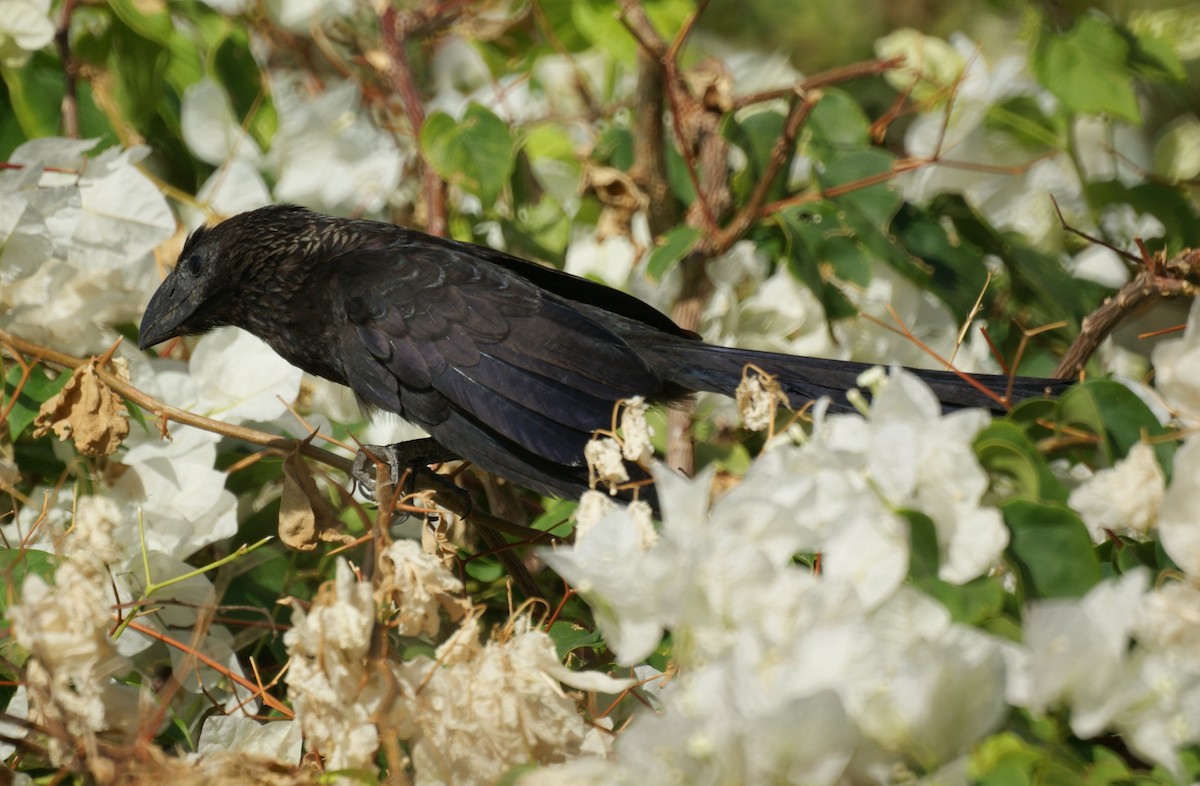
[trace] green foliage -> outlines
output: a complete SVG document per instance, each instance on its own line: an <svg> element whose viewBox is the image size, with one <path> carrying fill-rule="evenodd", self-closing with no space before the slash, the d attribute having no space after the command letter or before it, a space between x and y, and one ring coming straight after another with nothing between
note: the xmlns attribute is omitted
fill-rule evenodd
<svg viewBox="0 0 1200 786"><path fill-rule="evenodd" d="M479 104L471 104L460 122L440 111L429 116L421 129L420 139L422 150L440 176L474 194L489 205L495 201L512 172L515 162L515 143L507 125L489 109Z"/></svg>
<svg viewBox="0 0 1200 786"><path fill-rule="evenodd" d="M1035 599L1061 597L1080 597L1102 580L1100 566L1085 526L1077 513L1063 505L1014 498L1000 506L1011 537L1006 554L1016 570L1019 581L1018 594L1027 602Z"/></svg>

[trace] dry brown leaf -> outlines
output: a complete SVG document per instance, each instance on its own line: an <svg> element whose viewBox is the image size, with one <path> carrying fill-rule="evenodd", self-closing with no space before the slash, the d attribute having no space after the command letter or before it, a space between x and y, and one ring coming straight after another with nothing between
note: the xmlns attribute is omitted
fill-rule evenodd
<svg viewBox="0 0 1200 786"><path fill-rule="evenodd" d="M348 543L354 540L352 536L341 531L342 524L335 515L328 501L319 490L307 464L298 453L292 452L283 464L284 480L278 527L279 538L289 547L301 551L313 551L320 541Z"/></svg>
<svg viewBox="0 0 1200 786"><path fill-rule="evenodd" d="M597 225L597 240L603 240L609 237L618 236L632 239L631 221L634 215L648 206L649 199L628 174L615 168L602 166L589 166L585 172L584 190L595 194L603 206Z"/></svg>
<svg viewBox="0 0 1200 786"><path fill-rule="evenodd" d="M76 447L83 455L97 457L111 455L129 433L128 415L123 401L97 376L97 358L92 358L88 363L76 369L67 384L53 397L43 404L35 420L34 437L42 436L52 429L60 439L72 438Z"/></svg>

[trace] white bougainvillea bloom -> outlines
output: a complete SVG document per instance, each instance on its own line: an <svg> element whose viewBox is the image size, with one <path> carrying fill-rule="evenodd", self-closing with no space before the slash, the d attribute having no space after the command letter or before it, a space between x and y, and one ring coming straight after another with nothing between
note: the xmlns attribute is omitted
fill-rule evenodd
<svg viewBox="0 0 1200 786"><path fill-rule="evenodd" d="M590 496L608 508L583 528L577 520L575 545L542 553L543 558L590 603L597 624L622 665L634 665L657 646L662 636L661 614L657 606L657 597L642 563L647 548L638 523L626 508L617 507L608 496L594 491L585 492L584 501Z"/></svg>
<svg viewBox="0 0 1200 786"><path fill-rule="evenodd" d="M137 727L137 691L114 681L113 677L128 670L128 662L118 651L108 636L112 624L110 560L121 553L111 539L115 528L113 503L87 496L79 501L84 514L75 531L65 537L53 585L36 574L30 574L22 585L19 599L7 611L15 639L29 654L24 677L24 694L9 707L19 714L19 704L24 703L29 720L44 727L62 726L72 737L85 738L109 729L133 729ZM61 764L73 754L52 734L48 740L52 759Z"/></svg>
<svg viewBox="0 0 1200 786"><path fill-rule="evenodd" d="M395 136L375 126L360 111L361 96L353 82L329 82L322 92L313 95L300 78L272 71L271 92L279 117L279 127L265 161L269 169L277 178L274 193L277 202L292 202L335 213L376 212L384 206L399 183L404 157L397 145Z"/></svg>
<svg viewBox="0 0 1200 786"><path fill-rule="evenodd" d="M280 720L264 722L240 715L212 715L205 720L197 743L196 751L199 757L231 755L247 756L273 760L292 766L299 764L302 747L300 723Z"/></svg>
<svg viewBox="0 0 1200 786"><path fill-rule="evenodd" d="M996 563L1009 538L998 510L979 504L988 487L988 478L974 455L972 443L977 433L991 420L987 412L980 409L965 409L942 416L939 402L927 385L914 375L899 369L892 371L889 382L876 396L865 419L854 416L835 416L828 419L828 444L834 449L861 456L873 488L894 508L912 507L928 515L937 526L940 558L939 578L961 584L983 573Z"/></svg>
<svg viewBox="0 0 1200 786"><path fill-rule="evenodd" d="M1098 585L1083 598L1042 600L1030 605L1024 616L1025 647L1030 655L1027 661L1030 707L1038 712L1062 702L1071 708L1071 727L1082 739L1094 736L1106 727L1117 709L1113 687L1120 684L1124 678L1130 632L1136 623L1147 582L1146 572L1138 570Z"/></svg>
<svg viewBox="0 0 1200 786"><path fill-rule="evenodd" d="M235 116L229 99L222 87L208 77L203 77L185 90L181 110L181 126L183 138L189 149L197 158L214 166L220 166L233 159L242 160L256 167L262 162L262 152L257 143L245 129L242 119Z"/></svg>
<svg viewBox="0 0 1200 786"><path fill-rule="evenodd" d="M384 679L370 671L367 656L375 620L375 608L370 584L357 581L347 564L339 559L336 580L325 585L308 611L296 607L293 612L292 628L283 637L291 661L285 678L291 700L308 746L323 753L328 769L358 768L373 769L372 760L379 743L375 720L387 694Z"/></svg>
<svg viewBox="0 0 1200 786"><path fill-rule="evenodd" d="M630 477L624 464L621 445L612 437L601 437L590 440L585 446L584 452L593 486L598 482L609 485L611 494L616 494L618 485L629 481Z"/></svg>
<svg viewBox="0 0 1200 786"><path fill-rule="evenodd" d="M446 569L438 558L422 551L419 543L411 540L396 540L388 548L381 557L391 566L391 572L383 578L379 589L380 597L389 599L395 611L390 620L399 635L414 636L423 634L433 636L438 633L441 621L440 610L446 610L453 621L461 618L469 608L469 603L460 596L463 591L463 584Z"/></svg>
<svg viewBox="0 0 1200 786"><path fill-rule="evenodd" d="M165 401L181 408L232 424L248 421L270 421L285 415L299 393L303 372L283 359L258 338L238 328L224 327L205 334L196 343L185 374L167 369L160 371L158 383Z"/></svg>
<svg viewBox="0 0 1200 786"><path fill-rule="evenodd" d="M1175 453L1173 478L1163 500L1159 520L1159 531L1162 547L1175 563L1180 566L1192 581L1200 583L1200 518L1196 514L1200 501L1200 439L1191 438Z"/></svg>
<svg viewBox="0 0 1200 786"><path fill-rule="evenodd" d="M214 468L218 435L186 426L173 429L171 441L160 439L157 433L147 434L136 428L126 442L129 448L120 461L128 468L113 484L111 492L113 498L128 505L131 511L140 511L147 549L183 559L210 543L232 536L237 530L236 499L225 487L226 474ZM137 512L128 519L121 541L135 547L140 542L136 531L137 517Z"/></svg>
<svg viewBox="0 0 1200 786"><path fill-rule="evenodd" d="M1185 425L1194 426L1200 423L1200 300L1195 300L1192 305L1184 335L1180 338L1164 341L1156 346L1151 357L1155 370L1154 386L1166 400L1174 413Z"/></svg>
<svg viewBox="0 0 1200 786"><path fill-rule="evenodd" d="M54 37L55 27L50 18L50 0L0 0L0 64L10 68L18 68L27 63L33 52L49 45Z"/></svg>
<svg viewBox="0 0 1200 786"><path fill-rule="evenodd" d="M1127 456L1112 467L1101 470L1071 493L1068 502L1081 515L1095 542L1103 542L1110 537L1109 533L1143 538L1156 524L1165 491L1165 479L1153 448L1147 442L1139 442L1132 447Z"/></svg>
<svg viewBox="0 0 1200 786"><path fill-rule="evenodd" d="M398 682L421 689L403 693L409 703L405 714L417 731L410 741L417 784L453 783L468 786L491 784L507 769L525 763L551 764L588 750L601 754L607 751L609 735L590 727L582 718L575 702L564 693L559 683L582 690L617 693L629 687L633 681L614 679L598 672L575 672L561 665L550 637L522 616L510 621L511 631L499 639L480 646L474 618L439 649L437 659L421 658L398 666Z"/></svg>
<svg viewBox="0 0 1200 786"><path fill-rule="evenodd" d="M135 167L149 152L147 148L111 148L88 160L84 155L100 141L44 138L21 143L8 159L21 167L0 172L0 283L0 324L26 337L79 355L104 351L118 337L111 325L136 321L155 284L150 251L175 233L175 220L159 188Z"/></svg>
<svg viewBox="0 0 1200 786"><path fill-rule="evenodd" d="M653 455L652 439L654 431L645 418L648 406L640 395L622 402L621 410L620 425L622 456L628 461L644 463L649 462Z"/></svg>

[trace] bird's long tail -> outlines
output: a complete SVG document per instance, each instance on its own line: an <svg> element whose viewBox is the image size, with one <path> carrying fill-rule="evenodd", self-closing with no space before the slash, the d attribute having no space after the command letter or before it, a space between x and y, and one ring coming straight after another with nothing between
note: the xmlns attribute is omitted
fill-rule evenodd
<svg viewBox="0 0 1200 786"><path fill-rule="evenodd" d="M856 387L859 374L876 364L806 357L708 345L697 342L672 342L667 346L652 349L655 356L664 362L659 367L670 381L690 390L715 392L732 396L748 365L754 366L776 378L794 407L801 407L808 401L824 396L832 398L832 411L845 411L851 408L845 392ZM1070 384L1070 380L1062 380L975 374L969 378L993 394L989 394L958 374L950 371L909 369L928 384L946 409L981 407L1002 413L1006 408L1002 400L1006 395L1010 404L1026 399L1059 394Z"/></svg>

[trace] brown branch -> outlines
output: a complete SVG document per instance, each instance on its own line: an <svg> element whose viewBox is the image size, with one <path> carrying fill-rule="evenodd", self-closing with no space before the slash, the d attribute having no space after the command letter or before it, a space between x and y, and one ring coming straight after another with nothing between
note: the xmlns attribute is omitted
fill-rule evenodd
<svg viewBox="0 0 1200 786"><path fill-rule="evenodd" d="M644 50L638 50L638 74L635 100L634 125L634 147L635 163L629 174L648 198L647 217L650 231L653 236L661 235L677 224L679 220L678 206L671 193L668 176L663 119L664 90L662 70L659 63Z"/></svg>
<svg viewBox="0 0 1200 786"><path fill-rule="evenodd" d="M380 16L383 44L389 63L387 74L393 89L400 98L419 149L420 132L425 120L423 101L415 81L407 56L406 49L409 39L415 32L427 28L431 23L432 15L436 15L442 9L432 8L429 15L421 12L398 13L395 7L389 4ZM425 231L436 236L446 236L448 226L445 183L439 178L427 159L421 154L421 176L426 208Z"/></svg>
<svg viewBox="0 0 1200 786"><path fill-rule="evenodd" d="M878 59L857 63L820 72L805 79L797 85L749 94L735 98L733 107L734 111L763 102L788 97L799 91L806 92L857 79L879 76L900 66L904 61L902 55L887 59Z"/></svg>
<svg viewBox="0 0 1200 786"><path fill-rule="evenodd" d="M763 216L767 197L774 182L787 159L800 129L810 116L813 109L822 97L818 91L807 95L795 94L792 107L786 120L783 133L775 142L765 170L746 204L713 241L713 253L719 254L727 250Z"/></svg>
<svg viewBox="0 0 1200 786"><path fill-rule="evenodd" d="M64 0L60 10L58 26L54 37L59 52L64 78L64 91L61 108L64 135L69 138L76 139L80 137L77 90L78 65L72 57L70 49L70 22L78 0Z"/></svg>
<svg viewBox="0 0 1200 786"><path fill-rule="evenodd" d="M1082 321L1080 333L1064 355L1054 373L1054 377L1067 379L1076 377L1094 352L1123 319L1151 300L1164 297L1193 296L1197 294L1197 279L1200 275L1200 249L1186 249L1171 259L1155 258L1146 253L1143 266L1137 274L1113 296L1107 299Z"/></svg>

